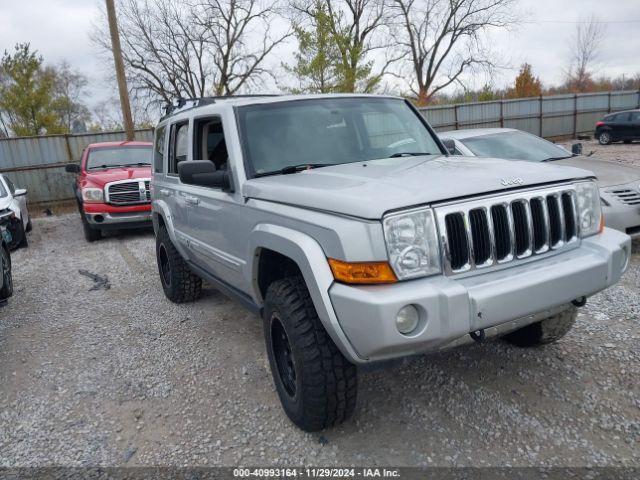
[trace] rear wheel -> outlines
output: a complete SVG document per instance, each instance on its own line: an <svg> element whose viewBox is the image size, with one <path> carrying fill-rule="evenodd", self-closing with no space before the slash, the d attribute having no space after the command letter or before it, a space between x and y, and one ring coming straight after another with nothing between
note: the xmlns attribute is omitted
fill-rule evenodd
<svg viewBox="0 0 640 480"><path fill-rule="evenodd" d="M343 356L327 333L318 317L303 278L296 276L276 281L269 286L265 299L263 317L266 346L273 378L283 409L292 422L304 431L316 431L336 425L348 419L355 409L357 393L357 368Z"/></svg>
<svg viewBox="0 0 640 480"><path fill-rule="evenodd" d="M631 140L627 139L628 140L624 140L623 143L626 144L631 144L632 142Z"/></svg>
<svg viewBox="0 0 640 480"><path fill-rule="evenodd" d="M517 346L524 347L533 347L555 342L567 334L571 329L576 321L577 313L577 308L573 306L564 311L541 321L528 325L504 336L503 339Z"/></svg>
<svg viewBox="0 0 640 480"><path fill-rule="evenodd" d="M0 248L0 254L2 257L2 268L0 274L2 275L3 281L2 288L0 288L0 301L3 301L10 297L13 293L12 273L11 262L11 258L8 249L4 244Z"/></svg>
<svg viewBox="0 0 640 480"><path fill-rule="evenodd" d="M17 248L27 248L29 244L28 242L26 225L24 223L24 219L21 219L20 223L17 230L17 235L20 240L19 241L17 245Z"/></svg>
<svg viewBox="0 0 640 480"><path fill-rule="evenodd" d="M611 144L612 140L611 134L608 132L601 132L598 137L598 140L601 145L607 145Z"/></svg>
<svg viewBox="0 0 640 480"><path fill-rule="evenodd" d="M160 227L156 239L156 254L159 273L163 289L165 294L168 299L175 303L182 303L196 300L200 296L202 287L202 282L201 278L194 274L173 244L165 227Z"/></svg>

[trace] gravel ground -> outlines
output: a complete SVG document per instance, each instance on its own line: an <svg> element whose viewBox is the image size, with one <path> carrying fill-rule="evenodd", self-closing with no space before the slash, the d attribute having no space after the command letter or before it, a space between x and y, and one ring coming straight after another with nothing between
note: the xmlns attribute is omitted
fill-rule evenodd
<svg viewBox="0 0 640 480"><path fill-rule="evenodd" d="M342 426L316 435L296 430L283 414L269 373L259 319L209 287L200 302L176 306L164 298L156 271L152 232L131 233L90 244L84 242L77 214L35 219L30 248L14 252L15 295L0 313L0 466L233 465L304 465L575 466L640 466L640 330L637 323L640 313L640 243L635 243L632 265L620 284L590 299L574 329L559 343L534 350L519 349L498 341L416 359L394 369L362 374L356 417ZM80 268L109 278L111 288L90 291L94 281L77 273Z"/></svg>

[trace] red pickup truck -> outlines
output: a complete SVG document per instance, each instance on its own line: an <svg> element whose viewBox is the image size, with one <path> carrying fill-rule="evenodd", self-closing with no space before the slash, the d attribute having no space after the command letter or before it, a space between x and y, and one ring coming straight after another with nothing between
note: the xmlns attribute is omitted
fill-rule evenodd
<svg viewBox="0 0 640 480"><path fill-rule="evenodd" d="M152 143L146 142L133 141L129 142L110 142L89 144L83 152L80 165L75 164L67 165L65 171L77 174L74 189L82 220L84 234L87 241L92 242L101 238L103 230L134 228L151 226L150 186L152 155Z"/></svg>

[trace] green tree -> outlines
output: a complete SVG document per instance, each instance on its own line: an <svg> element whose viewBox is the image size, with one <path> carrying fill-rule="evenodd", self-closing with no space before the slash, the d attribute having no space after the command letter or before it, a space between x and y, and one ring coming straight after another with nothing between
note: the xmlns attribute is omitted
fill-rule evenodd
<svg viewBox="0 0 640 480"><path fill-rule="evenodd" d="M54 108L56 76L54 69L43 67L43 58L35 51L31 51L29 43L16 44L13 54L5 51L0 64L0 115L7 134L12 133L17 136L40 135L44 133L60 133L65 130Z"/></svg>
<svg viewBox="0 0 640 480"><path fill-rule="evenodd" d="M294 33L298 41L298 51L294 54L295 62L293 66L283 64L285 70L296 78L299 86L289 89L294 93L330 93L340 91L341 84L340 73L340 53L331 30L331 25L326 6L323 1L317 1L310 10L311 16L311 30L305 30L301 25L293 25Z"/></svg>

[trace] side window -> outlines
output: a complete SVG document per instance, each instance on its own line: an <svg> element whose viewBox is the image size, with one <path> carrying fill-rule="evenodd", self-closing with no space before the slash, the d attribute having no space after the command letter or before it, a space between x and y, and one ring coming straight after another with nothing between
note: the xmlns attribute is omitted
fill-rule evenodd
<svg viewBox="0 0 640 480"><path fill-rule="evenodd" d="M171 125L171 138L169 158L169 166L168 173L173 174L177 174L178 170L178 164L183 161L187 160L188 150L188 122L184 122Z"/></svg>
<svg viewBox="0 0 640 480"><path fill-rule="evenodd" d="M629 113L627 112L623 113L620 113L615 116L614 121L616 123L628 123L629 119Z"/></svg>
<svg viewBox="0 0 640 480"><path fill-rule="evenodd" d="M154 169L155 173L162 173L163 169L164 156L165 136L165 125L156 129L155 136L154 161Z"/></svg>
<svg viewBox="0 0 640 480"><path fill-rule="evenodd" d="M638 123L640 123L640 112L632 112L631 115L631 122L635 124Z"/></svg>
<svg viewBox="0 0 640 480"><path fill-rule="evenodd" d="M194 159L203 160L208 160L214 163L217 170L228 169L228 154L224 132L221 118L217 116L202 119L198 119L195 124L194 145Z"/></svg>

